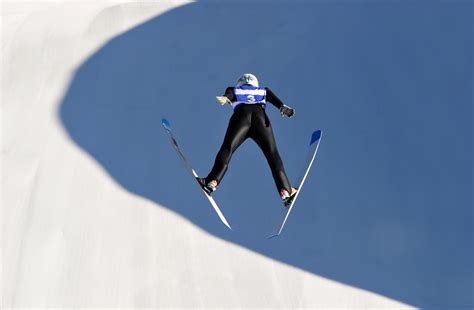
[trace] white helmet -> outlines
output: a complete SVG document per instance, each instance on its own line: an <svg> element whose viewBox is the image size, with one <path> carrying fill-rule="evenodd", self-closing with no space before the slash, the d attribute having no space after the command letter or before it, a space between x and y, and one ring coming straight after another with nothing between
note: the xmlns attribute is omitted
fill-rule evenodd
<svg viewBox="0 0 474 310"><path fill-rule="evenodd" d="M257 77L254 75L250 73L245 73L238 79L237 84L237 86L246 85L244 84L250 85L255 87L259 87L259 83Z"/></svg>

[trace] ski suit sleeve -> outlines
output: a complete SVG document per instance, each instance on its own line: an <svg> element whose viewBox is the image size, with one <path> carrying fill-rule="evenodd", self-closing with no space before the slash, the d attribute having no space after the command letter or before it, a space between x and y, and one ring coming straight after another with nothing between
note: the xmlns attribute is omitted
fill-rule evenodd
<svg viewBox="0 0 474 310"><path fill-rule="evenodd" d="M225 90L224 96L228 98L231 102L234 102L235 100L234 96L233 87L227 87L226 92Z"/></svg>
<svg viewBox="0 0 474 310"><path fill-rule="evenodd" d="M273 92L272 90L267 87L266 88L266 101L269 102L277 108L280 109L284 104Z"/></svg>

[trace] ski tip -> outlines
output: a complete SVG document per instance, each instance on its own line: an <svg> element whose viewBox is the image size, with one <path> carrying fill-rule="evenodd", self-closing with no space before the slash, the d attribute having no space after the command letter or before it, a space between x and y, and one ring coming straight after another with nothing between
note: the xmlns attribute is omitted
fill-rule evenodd
<svg viewBox="0 0 474 310"><path fill-rule="evenodd" d="M310 145L311 145L320 139L322 134L321 130L317 130L313 132L311 139Z"/></svg>
<svg viewBox="0 0 474 310"><path fill-rule="evenodd" d="M170 129L171 127L170 123L167 119L163 118L162 120L162 124L166 129Z"/></svg>

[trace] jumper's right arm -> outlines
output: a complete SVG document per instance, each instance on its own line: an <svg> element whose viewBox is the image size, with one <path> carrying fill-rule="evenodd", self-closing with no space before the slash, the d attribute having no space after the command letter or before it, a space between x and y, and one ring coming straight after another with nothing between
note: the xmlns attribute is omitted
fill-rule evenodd
<svg viewBox="0 0 474 310"><path fill-rule="evenodd" d="M284 116L291 117L295 114L295 110L292 108L286 105L267 87L266 90L267 97L267 101L274 105L274 106L280 110L280 114L281 114L283 118Z"/></svg>

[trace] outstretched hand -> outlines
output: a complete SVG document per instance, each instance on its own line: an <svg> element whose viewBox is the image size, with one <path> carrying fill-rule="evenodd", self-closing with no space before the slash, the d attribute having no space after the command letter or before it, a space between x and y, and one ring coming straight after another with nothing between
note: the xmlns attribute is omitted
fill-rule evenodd
<svg viewBox="0 0 474 310"><path fill-rule="evenodd" d="M228 104L232 104L232 102L225 96L216 96L216 100L217 100L219 104L223 105Z"/></svg>
<svg viewBox="0 0 474 310"><path fill-rule="evenodd" d="M292 108L286 105L282 105L280 109L281 116L284 117L286 116L290 118L295 115L295 110Z"/></svg>

